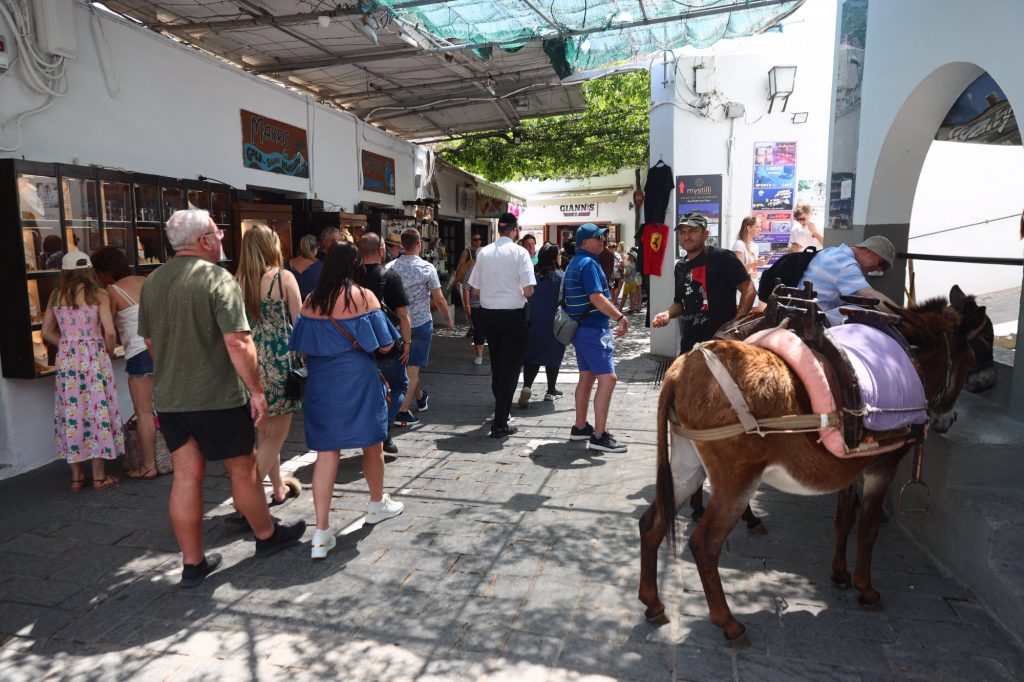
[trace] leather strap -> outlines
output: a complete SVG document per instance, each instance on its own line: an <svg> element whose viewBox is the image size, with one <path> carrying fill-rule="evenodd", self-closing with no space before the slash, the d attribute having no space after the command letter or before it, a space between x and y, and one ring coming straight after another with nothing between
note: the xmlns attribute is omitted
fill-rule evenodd
<svg viewBox="0 0 1024 682"><path fill-rule="evenodd" d="M756 433L760 431L758 422L751 412L740 390L726 368L715 354L704 343L697 346L704 357L706 365L723 390L746 433Z"/></svg>
<svg viewBox="0 0 1024 682"><path fill-rule="evenodd" d="M363 351L362 347L358 343L352 334L345 330L333 317L329 318L334 325L338 330L341 333L351 342L354 348L358 351Z"/></svg>

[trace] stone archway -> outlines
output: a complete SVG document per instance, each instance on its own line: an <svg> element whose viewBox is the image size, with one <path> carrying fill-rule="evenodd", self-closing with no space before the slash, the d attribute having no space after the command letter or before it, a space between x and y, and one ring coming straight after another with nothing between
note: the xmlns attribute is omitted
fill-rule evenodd
<svg viewBox="0 0 1024 682"><path fill-rule="evenodd" d="M882 233L895 244L898 252L907 252L911 215L918 183L928 151L947 112L966 87L986 70L977 65L967 62L951 62L934 70L911 91L893 119L879 152L868 192L863 230L864 237ZM1010 393L1011 398L1010 415L1019 419L1024 418L1024 363L1015 363ZM902 300L904 283L906 279L906 262L900 258L894 270L883 278L878 288L896 300ZM1024 319L1024 297L1021 298L1015 358L1024 358L1024 340L1021 333L1021 323ZM1024 107L1016 108L1011 100L1013 110L1024 111Z"/></svg>

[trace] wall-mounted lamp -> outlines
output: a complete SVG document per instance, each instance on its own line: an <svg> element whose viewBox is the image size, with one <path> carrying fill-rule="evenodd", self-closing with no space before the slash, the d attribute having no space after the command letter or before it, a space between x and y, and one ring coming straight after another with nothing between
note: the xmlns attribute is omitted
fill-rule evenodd
<svg viewBox="0 0 1024 682"><path fill-rule="evenodd" d="M353 26L362 34L370 40L376 45L378 44L377 28L379 27L375 19L367 15L362 15L352 20Z"/></svg>
<svg viewBox="0 0 1024 682"><path fill-rule="evenodd" d="M529 99L525 97L520 97L514 99L514 104L517 111L527 111L529 108Z"/></svg>
<svg viewBox="0 0 1024 682"><path fill-rule="evenodd" d="M517 129L513 131L512 142L515 146L521 144L522 140L521 130Z"/></svg>
<svg viewBox="0 0 1024 682"><path fill-rule="evenodd" d="M328 15L321 15L317 17L317 22L320 28L325 29L329 27L331 22L331 17Z"/></svg>
<svg viewBox="0 0 1024 682"><path fill-rule="evenodd" d="M774 66L769 70L768 75L769 113L771 113L774 103L777 99L782 99L782 111L785 111L789 96L793 93L795 84L796 66Z"/></svg>
<svg viewBox="0 0 1024 682"><path fill-rule="evenodd" d="M792 120L791 118L793 124L802 124L807 122L808 116L808 112L796 112L792 114Z"/></svg>

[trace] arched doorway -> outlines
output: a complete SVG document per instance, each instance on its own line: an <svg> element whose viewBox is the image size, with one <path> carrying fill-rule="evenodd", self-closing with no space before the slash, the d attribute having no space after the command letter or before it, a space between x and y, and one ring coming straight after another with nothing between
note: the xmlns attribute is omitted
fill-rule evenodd
<svg viewBox="0 0 1024 682"><path fill-rule="evenodd" d="M913 89L900 108L886 134L878 155L868 194L864 235L883 234L891 239L901 254L916 252L910 240L911 219L922 171L937 131L953 105L965 90L986 72L979 65L965 62L953 62L934 70ZM1010 388L1010 415L1018 419L1024 419L1024 366L1014 363L1013 377ZM902 298L907 277L906 258L900 258L894 271L884 278L878 287L890 296ZM951 213L964 202L971 202L971 196L967 188L970 168L955 169L961 182L950 182L948 201ZM963 257L957 234L949 234L948 239L930 242L928 252L951 257ZM1011 317L1017 321L1016 351L1024 350L1019 326L1024 316L1024 299L1017 293L1017 315ZM971 282L955 282L956 268L947 270L948 285L960 283L965 290L971 291ZM1016 224L1009 220L998 224L1011 237L1017 234ZM1021 266L1015 265L1017 269L1017 286L1021 284ZM992 254L1019 257L1020 251L1018 247L1014 253Z"/></svg>

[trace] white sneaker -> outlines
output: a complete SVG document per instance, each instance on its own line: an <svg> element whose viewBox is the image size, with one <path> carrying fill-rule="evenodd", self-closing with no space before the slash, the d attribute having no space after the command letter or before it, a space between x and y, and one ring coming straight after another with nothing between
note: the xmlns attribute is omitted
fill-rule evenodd
<svg viewBox="0 0 1024 682"><path fill-rule="evenodd" d="M473 362L474 365L482 365L483 361L483 360L482 356L475 356Z"/></svg>
<svg viewBox="0 0 1024 682"><path fill-rule="evenodd" d="M385 493L380 501L376 502L372 501L368 502L367 507L367 514L364 521L366 524L373 525L396 516L402 513L404 509L404 504L391 499L389 494Z"/></svg>
<svg viewBox="0 0 1024 682"><path fill-rule="evenodd" d="M328 552L336 546L336 537L330 529L323 530L318 528L313 534L311 542L311 558L315 560L318 559L323 559L327 556Z"/></svg>
<svg viewBox="0 0 1024 682"><path fill-rule="evenodd" d="M520 392L518 400L518 405L522 408L528 407L532 393L531 389L527 387L523 387Z"/></svg>

